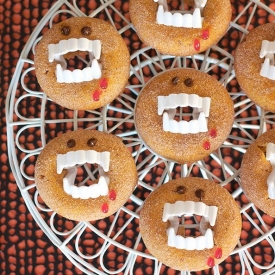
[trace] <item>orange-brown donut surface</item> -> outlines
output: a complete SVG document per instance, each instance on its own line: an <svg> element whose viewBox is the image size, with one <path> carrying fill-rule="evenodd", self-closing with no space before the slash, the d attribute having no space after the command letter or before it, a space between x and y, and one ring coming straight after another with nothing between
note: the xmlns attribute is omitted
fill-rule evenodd
<svg viewBox="0 0 275 275"><path fill-rule="evenodd" d="M168 54L176 56L186 56L195 54L204 51L218 42L226 32L230 22L232 14L231 2L227 0L208 0L201 14L203 18L202 27L200 28L175 27L157 23L157 12L159 4L153 0L130 0L130 17L137 33L142 41L153 48L164 54ZM194 1L189 1L193 7L194 5Z"/></svg>
<svg viewBox="0 0 275 275"><path fill-rule="evenodd" d="M272 166L269 160L266 159L266 147L268 143L275 143L275 129L271 129L264 133L253 142L249 147L244 155L242 160L240 173L241 181L241 185L244 192L251 202L252 202L265 213L275 218L275 199L269 198L268 192L268 188L267 179L270 174L272 170Z"/></svg>
<svg viewBox="0 0 275 275"><path fill-rule="evenodd" d="M63 134L50 141L43 149L38 157L35 168L35 179L38 191L40 195L48 207L62 216L72 220L83 221L88 221L102 219L116 212L129 198L137 182L137 173L135 164L130 152L122 142L121 139L113 135L98 131L92 130L78 130ZM99 195L95 198L91 197L85 199L80 197L74 198L70 193L66 193L64 187L64 179L70 171L65 167L58 172L58 154L62 155L66 155L67 160L76 161L70 166L79 165L83 165L83 163L78 163L78 157L73 153L81 151L87 156L88 151L96 155L96 161L89 164L96 164L93 168L89 167L91 172L101 165L103 152L110 152L109 168L105 175L108 179L108 189L106 195ZM93 181L85 184L89 189L93 184L95 188L99 183L99 179L93 179ZM87 165L88 160L84 158ZM95 174L95 178L100 177ZM66 153L70 152L70 156Z"/></svg>
<svg viewBox="0 0 275 275"><path fill-rule="evenodd" d="M262 41L265 40L272 42L275 40L275 23L269 23L260 26L252 30L247 34L245 38L238 46L235 53L235 64L234 66L237 80L243 90L250 99L258 105L264 109L268 111L275 112L275 81L268 78L260 75L261 67L264 62L264 58L260 58L260 53L261 49Z"/></svg>
<svg viewBox="0 0 275 275"><path fill-rule="evenodd" d="M63 21L55 25L44 34L41 40L36 47L36 51L34 59L37 78L42 90L54 101L60 105L70 109L79 110L85 110L96 109L105 105L113 101L119 94L123 92L128 80L130 69L130 57L128 49L123 39L112 25L104 20L86 17L75 17ZM58 82L56 73L58 61L58 56L53 60L49 59L49 46L50 44L59 46L62 40L70 41L65 46L69 45L70 51L63 50L64 54L63 56L67 64L67 70L71 71L77 68L69 68L70 59L74 60L75 56L79 55L87 61L96 59L101 67L101 77L95 78L72 83L62 82ZM101 49L95 46L86 50L86 46L73 46L73 43L81 43L79 42L72 42L72 39L85 39L89 40L90 45L98 39L101 43ZM95 48L100 50L100 56L95 58L88 58L89 52L93 57ZM78 69L83 70L93 66L83 63L83 67ZM69 76L65 81L72 81L73 77ZM78 81L82 78L77 76Z"/></svg>
<svg viewBox="0 0 275 275"><path fill-rule="evenodd" d="M181 178L172 180L153 191L145 201L140 214L140 231L144 242L150 253L161 262L174 269L189 271L195 271L207 269L225 260L234 249L239 239L242 225L240 211L238 205L226 189L211 181L200 178L191 177L193 178ZM213 233L213 239L212 248L197 249L187 250L187 243L185 248L180 248L168 245L168 233L171 226L171 220L163 221L165 205L167 203L174 206L176 202L183 202L183 208L175 206L174 211L182 214L178 215L185 217L186 222L180 226L176 235L186 239L191 237L197 242L203 242L203 234L198 231L192 233L187 228L188 221L187 216L194 216L198 213L196 209L199 204L204 205L202 212L207 213L206 207L214 207L217 211L215 225L206 224L206 227L211 229ZM187 208L186 203L193 205L193 210L188 214L183 214ZM203 220L202 216L197 215L198 225ZM193 220L192 225L196 224ZM201 238L200 241L196 238Z"/></svg>
<svg viewBox="0 0 275 275"><path fill-rule="evenodd" d="M164 158L179 163L188 163L200 160L206 157L212 152L221 146L226 139L231 130L234 118L234 110L233 103L226 89L216 79L205 73L192 69L182 69L173 69L157 75L148 82L141 91L137 100L135 108L135 123L138 134L151 151ZM171 94L182 94L182 93L190 95L195 94L201 97L207 97L211 99L210 110L207 124L208 130L204 132L182 134L163 130L163 115L158 115L158 96L168 96ZM183 119L187 121L188 117ZM177 80L175 85L175 79Z"/></svg>

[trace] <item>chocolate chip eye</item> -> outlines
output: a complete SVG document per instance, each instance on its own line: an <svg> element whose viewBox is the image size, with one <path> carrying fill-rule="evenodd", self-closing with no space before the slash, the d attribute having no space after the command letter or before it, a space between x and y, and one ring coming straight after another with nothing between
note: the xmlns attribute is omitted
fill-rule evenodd
<svg viewBox="0 0 275 275"><path fill-rule="evenodd" d="M91 28L86 26L82 28L81 31L82 35L89 35L91 32Z"/></svg>
<svg viewBox="0 0 275 275"><path fill-rule="evenodd" d="M87 145L91 147L95 146L97 142L98 141L94 138L90 138L87 142Z"/></svg>
<svg viewBox="0 0 275 275"><path fill-rule="evenodd" d="M199 189L195 191L196 198L197 196L200 200L201 201L204 197L204 191L201 189Z"/></svg>
<svg viewBox="0 0 275 275"><path fill-rule="evenodd" d="M193 80L190 78L188 78L184 80L184 82L185 86L190 87L193 85Z"/></svg>
<svg viewBox="0 0 275 275"><path fill-rule="evenodd" d="M184 194L186 192L186 188L183 186L177 186L176 191L175 192L179 194Z"/></svg>
<svg viewBox="0 0 275 275"><path fill-rule="evenodd" d="M71 139L67 141L67 147L69 148L73 148L74 147L76 143L74 139Z"/></svg>
<svg viewBox="0 0 275 275"><path fill-rule="evenodd" d="M68 26L63 26L61 30L62 34L65 35L69 35L70 31L70 27Z"/></svg>
<svg viewBox="0 0 275 275"><path fill-rule="evenodd" d="M178 77L174 77L173 79L172 77L172 83L173 85L177 85L179 81L179 78Z"/></svg>

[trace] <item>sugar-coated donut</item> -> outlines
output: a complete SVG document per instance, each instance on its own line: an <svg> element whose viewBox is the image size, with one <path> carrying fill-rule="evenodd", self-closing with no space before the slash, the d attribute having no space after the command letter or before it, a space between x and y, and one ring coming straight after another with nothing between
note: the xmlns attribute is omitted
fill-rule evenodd
<svg viewBox="0 0 275 275"><path fill-rule="evenodd" d="M174 269L189 271L195 271L207 269L225 260L234 249L240 237L242 222L239 207L230 194L226 189L211 181L200 178L191 177L193 178L181 178L172 180L153 191L146 199L140 213L140 232L144 242L150 253L161 262ZM198 229L190 232L187 228L191 228L190 223L195 224L193 219L193 223L189 217L196 216Z"/></svg>
<svg viewBox="0 0 275 275"><path fill-rule="evenodd" d="M200 160L204 158L219 147L226 139L232 128L234 116L234 110L233 103L226 89L215 79L205 73L192 69L173 69L159 74L150 80L141 91L137 100L135 108L135 123L138 134L151 151L164 158L179 163L188 163ZM178 115L191 111L183 108L187 106L193 107L193 119L187 123L188 117L180 119ZM174 112L178 112L173 120ZM169 125L167 129L167 121Z"/></svg>
<svg viewBox="0 0 275 275"><path fill-rule="evenodd" d="M241 185L244 192L251 202L252 202L265 213L275 218L275 190L274 186L275 180L275 171L274 167L275 163L274 161L275 155L275 147L270 150L267 149L267 145L270 144L270 145L275 143L275 129L271 129L264 133L255 140L249 147L244 155L242 160L240 173L241 181ZM272 151L268 153L268 151Z"/></svg>
<svg viewBox="0 0 275 275"><path fill-rule="evenodd" d="M249 32L244 39L238 46L235 53L235 64L234 66L238 83L249 98L255 103L267 111L275 112L275 68L273 63L275 50L274 44L275 36L275 23L269 23L267 24L261 25Z"/></svg>
<svg viewBox="0 0 275 275"><path fill-rule="evenodd" d="M36 52L34 58L36 74L39 83L43 91L54 101L60 105L70 109L79 110L87 110L99 108L113 101L119 94L123 92L128 80L130 71L130 57L128 49L123 39L111 24L100 19L85 17L75 17L63 21L55 25L44 34L41 40L36 47ZM80 68L67 68L67 63L70 64L70 59L73 60L77 54L88 61Z"/></svg>
<svg viewBox="0 0 275 275"><path fill-rule="evenodd" d="M83 221L97 220L109 216L118 210L127 200L130 196L137 182L137 173L135 164L130 152L122 142L120 138L113 135L98 131L92 130L78 130L63 134L50 141L41 152L37 160L35 167L35 179L38 191L40 195L48 207L62 216L72 220ZM87 173L91 180L83 186L74 185L77 171L76 165L84 165L95 164L94 168L87 166ZM95 169L99 169L97 175Z"/></svg>
<svg viewBox="0 0 275 275"><path fill-rule="evenodd" d="M159 51L160 53L178 56L186 56L196 54L204 51L218 42L227 31L231 19L232 13L231 4L229 0L202 0L188 1L187 4L195 8L193 12L188 14L183 15L180 11L174 12L168 11L167 0L130 0L130 18L140 39L146 44ZM198 14L198 20L194 20L197 16ZM186 26L184 22L188 22ZM188 19L185 20L186 15Z"/></svg>

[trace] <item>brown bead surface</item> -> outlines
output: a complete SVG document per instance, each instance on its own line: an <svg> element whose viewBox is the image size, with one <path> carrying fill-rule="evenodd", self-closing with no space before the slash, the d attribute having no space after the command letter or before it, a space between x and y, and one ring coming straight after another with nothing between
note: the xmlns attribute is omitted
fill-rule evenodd
<svg viewBox="0 0 275 275"><path fill-rule="evenodd" d="M67 142L67 147L69 148L73 148L74 147L76 143L74 139L69 139Z"/></svg>
<svg viewBox="0 0 275 275"><path fill-rule="evenodd" d="M195 191L196 198L197 196L200 200L201 201L204 197L204 191L201 189L199 189Z"/></svg>
<svg viewBox="0 0 275 275"><path fill-rule="evenodd" d="M89 35L91 32L91 28L86 26L87 27L83 27L81 30L81 33L84 35Z"/></svg>
<svg viewBox="0 0 275 275"><path fill-rule="evenodd" d="M178 77L174 77L173 79L172 77L172 83L175 85L177 85L179 81L179 78Z"/></svg>
<svg viewBox="0 0 275 275"><path fill-rule="evenodd" d="M97 142L98 141L94 138L92 138L87 141L87 145L91 147L94 146L95 146L95 145Z"/></svg>
<svg viewBox="0 0 275 275"><path fill-rule="evenodd" d="M186 188L185 187L180 185L181 186L177 186L176 191L178 194L184 194L186 192Z"/></svg>
<svg viewBox="0 0 275 275"><path fill-rule="evenodd" d="M69 35L70 31L70 27L66 26L63 26L61 30L62 34L65 35Z"/></svg>
<svg viewBox="0 0 275 275"><path fill-rule="evenodd" d="M193 85L193 80L190 78L188 78L184 80L184 82L185 86L190 87Z"/></svg>

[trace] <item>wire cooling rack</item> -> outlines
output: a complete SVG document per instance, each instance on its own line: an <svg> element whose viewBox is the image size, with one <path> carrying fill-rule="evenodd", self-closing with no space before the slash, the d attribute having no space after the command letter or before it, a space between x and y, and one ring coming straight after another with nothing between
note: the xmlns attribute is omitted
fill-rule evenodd
<svg viewBox="0 0 275 275"><path fill-rule="evenodd" d="M207 274L275 274L275 266L274 219L261 212L246 197L239 184L240 162L249 145L266 130L274 127L274 114L265 112L248 99L238 85L233 67L234 61L234 51L237 45L251 29L260 24L271 22L275 19L272 2L265 4L258 1L232 1L233 15L228 31L218 44L201 54L187 57L177 57L161 54L140 42L129 17L129 1L63 1L55 2L36 27L19 58L9 89L6 104L8 151L11 168L23 198L34 219L55 246L78 268L85 274ZM172 179L190 176L199 176L214 181L228 190L239 205L243 223L242 232L237 246L229 257L222 264L201 272L175 271L159 262L147 250L139 233L139 212L146 197L157 187ZM129 148L135 161L139 177L137 187L125 205L115 214L103 220L88 222L76 222L65 219L47 207L37 192L34 177L34 167L37 157L48 141L65 132L84 128L101 130L121 137L125 145ZM231 133L219 149L211 153L209 157L189 165L182 165L165 160L151 153L136 132L134 121L134 108L138 94L150 78L169 69L182 67L197 69L213 76L226 87L234 103L235 115L234 123ZM115 26L128 45L131 56L131 72L128 84L124 92L110 104L98 110L77 111L69 110L57 105L41 91L36 78L33 59L36 45L45 31L55 23L74 16L87 16L105 19Z"/></svg>

